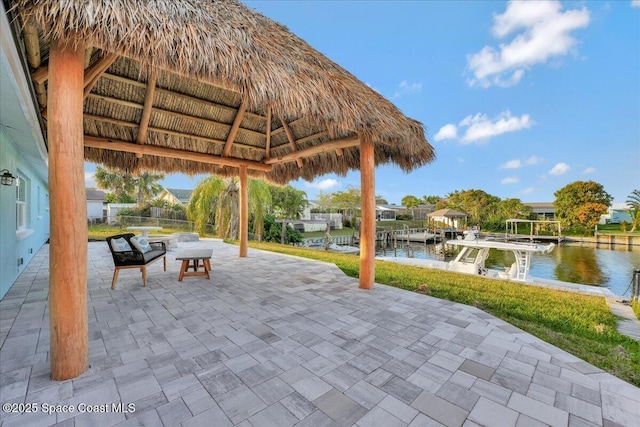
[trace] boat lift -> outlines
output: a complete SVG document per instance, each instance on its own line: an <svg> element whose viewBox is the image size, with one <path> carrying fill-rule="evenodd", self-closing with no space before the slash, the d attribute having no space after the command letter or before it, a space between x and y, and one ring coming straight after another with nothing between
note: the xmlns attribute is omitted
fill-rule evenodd
<svg viewBox="0 0 640 427"><path fill-rule="evenodd" d="M478 240L475 238L471 237L466 239L454 240L446 241L449 244L463 247L454 260L448 263L447 270L498 278L522 282L528 282L532 255L534 253L546 253L551 252L556 245L552 243L545 245L529 243L503 242L488 240ZM490 249L494 249L506 251L511 251L514 255L516 260L505 272L490 270L485 269L485 262L489 255Z"/></svg>
<svg viewBox="0 0 640 427"><path fill-rule="evenodd" d="M518 234L518 224L529 224L530 233L528 238L532 243L534 239L539 240L557 240L558 244L562 241L561 226L560 221L544 220L511 219L507 219L506 222L505 237L505 241L509 241L509 238L516 239L524 239L526 235ZM539 235L536 229L538 224L546 226L551 226L557 230L554 235L551 236Z"/></svg>

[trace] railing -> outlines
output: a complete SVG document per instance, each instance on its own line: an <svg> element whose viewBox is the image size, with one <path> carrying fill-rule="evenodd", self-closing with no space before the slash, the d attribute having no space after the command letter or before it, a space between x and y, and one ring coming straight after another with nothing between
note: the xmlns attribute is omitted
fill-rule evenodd
<svg viewBox="0 0 640 427"><path fill-rule="evenodd" d="M154 218L168 218L176 220L181 220L186 221L187 219L185 211L155 207L150 207L150 216Z"/></svg>
<svg viewBox="0 0 640 427"><path fill-rule="evenodd" d="M326 237L303 238L302 242L297 244L297 246L324 246L328 244L334 243L340 245L355 245L355 240L353 236L330 236L328 241Z"/></svg>

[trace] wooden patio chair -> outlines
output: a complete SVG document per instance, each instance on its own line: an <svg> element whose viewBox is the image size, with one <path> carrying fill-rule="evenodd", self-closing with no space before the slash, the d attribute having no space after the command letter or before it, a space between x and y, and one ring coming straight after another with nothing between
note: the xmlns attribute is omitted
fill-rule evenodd
<svg viewBox="0 0 640 427"><path fill-rule="evenodd" d="M146 267L150 264L162 258L164 265L164 271L166 271L166 247L164 242L148 242L140 236L136 236L132 233L127 233L111 236L106 238L107 243L111 252L115 265L115 269L112 281L112 289L115 289L119 271L122 269L139 268L142 274L143 286L146 286Z"/></svg>

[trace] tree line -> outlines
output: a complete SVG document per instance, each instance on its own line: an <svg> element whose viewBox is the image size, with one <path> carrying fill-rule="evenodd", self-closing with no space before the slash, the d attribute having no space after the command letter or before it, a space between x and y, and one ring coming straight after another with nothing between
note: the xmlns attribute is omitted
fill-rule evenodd
<svg viewBox="0 0 640 427"><path fill-rule="evenodd" d="M504 230L506 219L537 219L536 214L532 212L532 208L526 205L518 198L501 199L482 190L471 189L451 192L444 197L434 196L425 196L421 198L411 195L404 196L401 203L408 209L414 208L421 204L434 204L436 210L446 208L457 210L467 214L469 224L481 224L483 228L494 231ZM579 232L591 230L599 223L602 214L606 214L613 200L612 196L606 192L601 184L593 181L576 181L565 186L554 193L555 199L553 203L555 210L555 216L564 228L572 228ZM626 201L630 222L631 232L635 232L640 226L640 190L633 190Z"/></svg>
<svg viewBox="0 0 640 427"><path fill-rule="evenodd" d="M499 231L504 230L506 219L537 219L531 208L517 198L502 199L479 189L453 191L445 196L427 195L420 197L409 195L402 198L402 206L411 211L422 204L434 205L435 210L450 208L468 214L468 224L480 224L484 230ZM208 224L214 224L218 236L226 238L237 238L239 226L238 201L239 184L237 179L211 175L197 185L186 208L187 218L195 223L196 231L203 232ZM276 223L277 219L299 219L308 203L306 193L289 185L285 186L272 185L260 179L248 179L249 212L252 233L259 239L280 241L281 224ZM605 191L602 185L593 181L575 181L553 193L556 218L564 228L573 228L577 231L591 230L599 221L602 214L606 214L613 197ZM111 191L106 195L109 202L129 203L136 202L140 204L156 197L164 188L157 182L165 177L161 174L143 173L134 176L98 167L94 176L99 187ZM329 193L320 191L317 196L318 210L324 212L341 212L348 218L360 216L361 197L360 188L348 186L346 189ZM626 202L631 220L629 225L633 233L640 227L640 190L632 190ZM376 204L389 204L382 196L376 196Z"/></svg>

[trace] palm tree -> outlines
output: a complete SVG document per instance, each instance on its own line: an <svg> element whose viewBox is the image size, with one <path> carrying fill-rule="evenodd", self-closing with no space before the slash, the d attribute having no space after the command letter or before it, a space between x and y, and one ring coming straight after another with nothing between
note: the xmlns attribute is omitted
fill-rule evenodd
<svg viewBox="0 0 640 427"><path fill-rule="evenodd" d="M200 233L205 233L207 224L214 222L217 236L223 238L237 239L239 230L239 184L237 178L222 178L216 175L211 175L196 186L187 207L187 215L189 219L194 221L195 230ZM248 179L248 205L249 211L253 218L254 233L260 240L264 224L264 217L271 202L271 195L268 184L262 180Z"/></svg>
<svg viewBox="0 0 640 427"><path fill-rule="evenodd" d="M95 172L94 177L99 188L108 190L116 195L116 200L120 200L133 193L135 186L135 179L129 174L116 172L112 170L98 166Z"/></svg>
<svg viewBox="0 0 640 427"><path fill-rule="evenodd" d="M139 174L134 178L136 193L136 199L138 204L151 199L158 195L163 189L163 188L157 181L164 179L165 175L163 174L156 174L145 172Z"/></svg>
<svg viewBox="0 0 640 427"><path fill-rule="evenodd" d="M306 195L304 191L296 189L289 185L281 187L279 186L269 186L271 193L271 197L273 204L273 209L278 216L282 218L293 219L297 219L301 218L307 204Z"/></svg>
<svg viewBox="0 0 640 427"><path fill-rule="evenodd" d="M109 190L115 194L117 200L121 200L126 198L135 194L136 202L140 204L145 201L150 200L162 191L163 187L157 182L166 176L162 174L155 174L146 172L140 173L136 176L126 173L116 171L98 166L95 173L95 179L98 186L100 188Z"/></svg>
<svg viewBox="0 0 640 427"><path fill-rule="evenodd" d="M627 198L626 202L629 207L628 212L631 218L631 223L632 227L630 232L635 232L638 227L640 227L640 190L633 190L631 194Z"/></svg>
<svg viewBox="0 0 640 427"><path fill-rule="evenodd" d="M635 189L637 190L633 190L631 194L627 197L626 203L629 207L631 209L640 209L640 190Z"/></svg>
<svg viewBox="0 0 640 427"><path fill-rule="evenodd" d="M406 207L407 209L411 209L412 217L412 219L415 219L414 208L418 206L420 204L420 200L416 197L412 195L408 195L404 197L403 197L401 201L402 205Z"/></svg>

